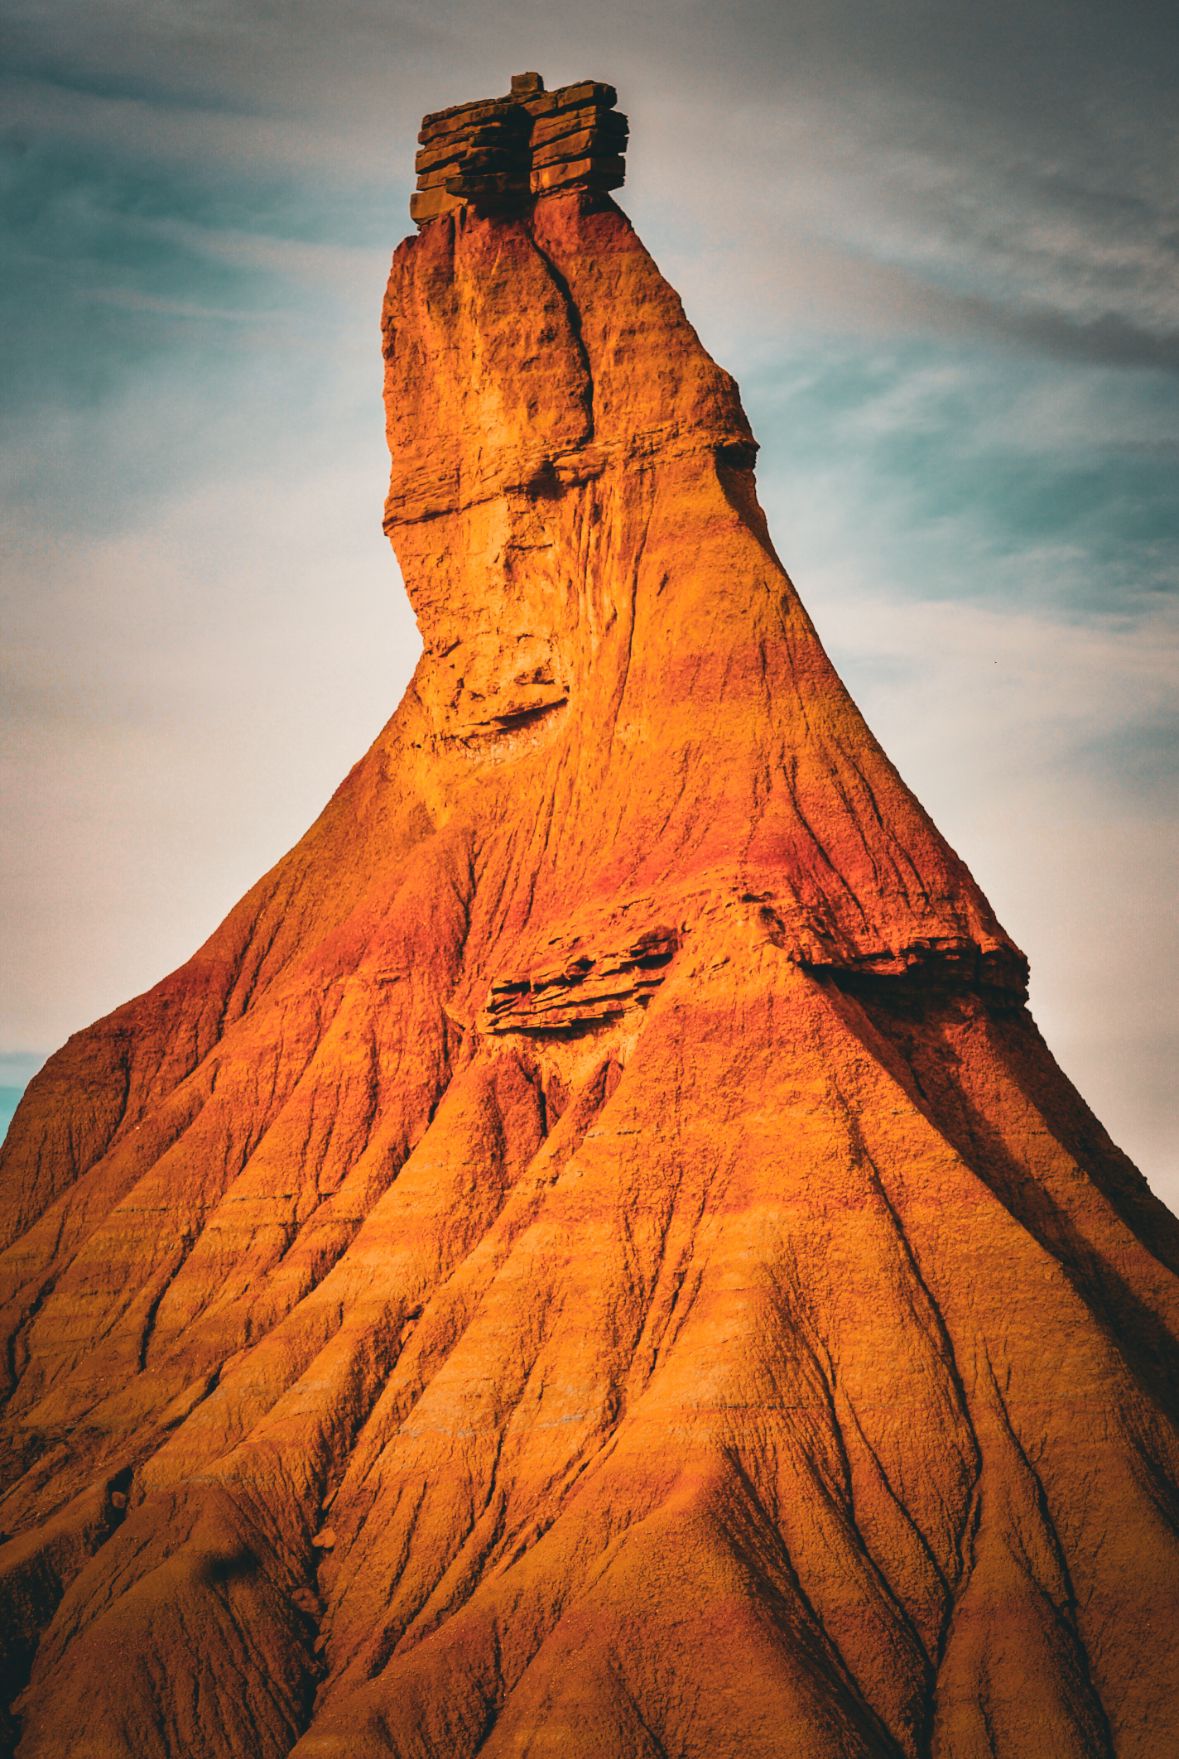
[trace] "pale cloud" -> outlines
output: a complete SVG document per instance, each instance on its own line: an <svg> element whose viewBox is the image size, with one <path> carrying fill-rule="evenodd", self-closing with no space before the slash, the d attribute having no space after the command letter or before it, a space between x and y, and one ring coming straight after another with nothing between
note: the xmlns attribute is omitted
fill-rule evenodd
<svg viewBox="0 0 1179 1759"><path fill-rule="evenodd" d="M885 680L878 692L902 694L908 702L919 685L925 738L936 729L939 747L953 766L972 750L975 760L1007 765L1006 745L1019 749L1022 776L1034 772L1052 777L1079 750L1175 712L1174 682L1179 670L1179 607L1172 600L1133 618L1091 617L1081 622L1017 608L1008 600L997 606L945 599L881 597L838 579L812 573L809 589L822 597L822 623L830 643L860 670L878 669ZM1033 573L1038 565L1055 569L1058 557L1021 556L1021 573ZM936 669L929 666L930 653L940 656Z"/></svg>
<svg viewBox="0 0 1179 1759"><path fill-rule="evenodd" d="M120 307L128 311L199 321L255 324L272 321L270 314L255 310L225 308L198 302L161 298L133 288L115 286L92 289L87 296L93 303Z"/></svg>
<svg viewBox="0 0 1179 1759"><path fill-rule="evenodd" d="M8 923L21 926L5 943L5 1035L8 1046L49 1046L181 963L243 891L300 836L389 714L415 663L419 641L380 522L384 478L379 430L368 445L289 473L256 466L176 495L130 530L88 543L41 544L7 565L14 609L4 654L5 739L0 774L6 822L20 827L0 851L0 881ZM38 610L37 590L47 576L54 584L51 619Z"/></svg>
<svg viewBox="0 0 1179 1759"><path fill-rule="evenodd" d="M267 116L185 104L167 96L127 96L80 90L49 80L11 74L0 81L7 130L76 144L184 165L198 162L235 169L321 172L332 171L355 174L358 165L355 141L305 118Z"/></svg>
<svg viewBox="0 0 1179 1759"><path fill-rule="evenodd" d="M374 253L368 249L269 235L235 228L201 225L173 219L152 219L138 222L130 229L159 243L176 245L246 270L260 270L304 283L329 285L354 296L356 288L371 283L374 267Z"/></svg>

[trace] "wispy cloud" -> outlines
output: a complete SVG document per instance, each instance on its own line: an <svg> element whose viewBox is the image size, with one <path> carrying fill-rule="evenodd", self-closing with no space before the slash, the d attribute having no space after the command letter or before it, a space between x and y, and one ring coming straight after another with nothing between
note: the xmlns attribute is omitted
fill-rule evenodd
<svg viewBox="0 0 1179 1759"><path fill-rule="evenodd" d="M115 306L133 312L198 321L257 324L268 320L267 315L257 310L224 308L192 301L168 299L146 293L139 289L113 286L95 289L88 296L95 304Z"/></svg>
<svg viewBox="0 0 1179 1759"><path fill-rule="evenodd" d="M11 74L0 80L7 133L55 140L131 157L142 156L177 167L192 167L194 162L237 171L346 175L354 178L360 166L355 138L306 117L271 115L179 100L166 92L130 94L80 89L58 79Z"/></svg>
<svg viewBox="0 0 1179 1759"><path fill-rule="evenodd" d="M249 271L261 271L299 282L354 290L358 277L371 278L374 258L371 249L344 246L339 243L292 238L220 226L199 225L186 221L155 218L140 223L135 229L158 244L179 247Z"/></svg>

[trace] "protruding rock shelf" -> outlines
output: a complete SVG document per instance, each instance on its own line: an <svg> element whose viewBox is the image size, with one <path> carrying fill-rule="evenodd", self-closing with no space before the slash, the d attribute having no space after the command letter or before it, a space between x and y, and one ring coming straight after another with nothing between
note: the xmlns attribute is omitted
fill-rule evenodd
<svg viewBox="0 0 1179 1759"><path fill-rule="evenodd" d="M628 121L616 108L617 94L613 87L589 79L546 93L540 74L528 72L513 76L508 96L477 100L424 116L419 136L420 150L416 156L417 188L410 201L411 216L419 226L468 205L483 214L517 210L534 197L557 191L617 189L624 182Z"/></svg>

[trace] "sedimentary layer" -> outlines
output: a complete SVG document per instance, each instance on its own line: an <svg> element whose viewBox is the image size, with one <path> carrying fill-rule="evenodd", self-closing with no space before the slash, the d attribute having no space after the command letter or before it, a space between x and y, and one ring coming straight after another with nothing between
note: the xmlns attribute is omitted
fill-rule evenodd
<svg viewBox="0 0 1179 1759"><path fill-rule="evenodd" d="M479 100L424 116L419 136L421 147L416 156L417 186L410 203L411 216L419 226L469 205L482 214L521 210L533 197L559 190L609 191L621 187L625 178L624 158L629 131L628 118L616 110L616 89L592 79L547 92L538 73L514 75L508 96Z"/></svg>

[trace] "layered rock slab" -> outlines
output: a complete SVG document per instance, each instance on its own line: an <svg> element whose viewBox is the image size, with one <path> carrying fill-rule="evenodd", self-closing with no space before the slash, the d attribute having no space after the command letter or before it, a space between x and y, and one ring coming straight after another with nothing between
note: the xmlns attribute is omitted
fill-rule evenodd
<svg viewBox="0 0 1179 1759"><path fill-rule="evenodd" d="M479 213L520 210L531 198L564 188L601 192L621 187L625 179L624 157L629 131L628 119L616 110L617 95L614 88L589 79L547 93L538 73L514 75L510 93L501 98L479 100L425 116L419 135L421 150L416 154L417 186L409 204L411 216L419 226L470 205Z"/></svg>
<svg viewBox="0 0 1179 1759"><path fill-rule="evenodd" d="M15 1705L8 1748L32 1756L443 1755L1157 1755L1174 1736L1176 1228L1052 1063L1026 1011L1024 959L862 723L776 557L755 497L753 441L732 380L707 357L673 293L610 198L585 190L492 216L466 208L428 223L395 254L383 318L391 476L386 521L421 628L424 654L398 712L309 832L180 973L68 1044L33 1086L4 1149L6 1404L3 1574Z"/></svg>

